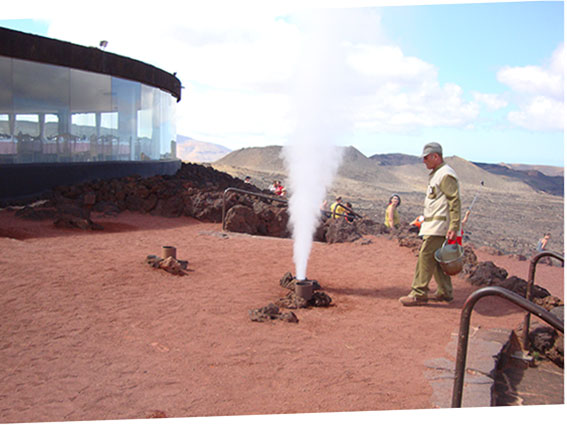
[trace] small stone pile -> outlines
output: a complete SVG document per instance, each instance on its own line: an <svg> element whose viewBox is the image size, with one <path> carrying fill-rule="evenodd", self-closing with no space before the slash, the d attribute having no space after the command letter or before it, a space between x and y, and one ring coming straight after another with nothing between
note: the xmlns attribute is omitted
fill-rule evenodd
<svg viewBox="0 0 567 425"><path fill-rule="evenodd" d="M509 290L523 297L526 296L528 282L516 276L508 276L508 272L504 269L495 265L492 261L485 261L473 266L466 280L474 286L499 286ZM545 288L534 284L532 288L532 295L534 303L544 303L544 299L552 296Z"/></svg>
<svg viewBox="0 0 567 425"><path fill-rule="evenodd" d="M295 286L298 281L295 278L289 271L280 279L280 285L290 291L285 297L278 299L275 303L271 303L265 307L249 310L249 316L252 321L264 322L276 319L294 323L299 321L296 315L292 312L282 313L279 308L295 309L314 307L328 307L332 302L332 298L325 293L320 291L321 287L317 281L313 280L313 288L314 292L311 299L307 300L295 294Z"/></svg>
<svg viewBox="0 0 567 425"><path fill-rule="evenodd" d="M18 217L30 220L38 221L45 220L53 220L54 227L63 228L87 230L103 230L103 226L94 222L91 218L91 211L92 205L81 203L81 204L64 200L57 203L52 200L49 200L26 206L17 210L15 214ZM86 201L91 200L88 197Z"/></svg>
<svg viewBox="0 0 567 425"><path fill-rule="evenodd" d="M528 337L533 350L544 355L555 364L562 368L564 367L564 334L557 331L552 326L541 325L537 325L532 329L530 331ZM564 320L564 305L560 305L552 308L549 311Z"/></svg>
<svg viewBox="0 0 567 425"><path fill-rule="evenodd" d="M321 288L320 284L316 280L312 280L313 290L314 291L311 299L307 300L295 294L295 288L298 281L290 272L286 272L280 280L280 286L289 290L290 292L284 297L275 302L278 306L291 309L314 307L326 307L331 304L332 300L326 293L320 292Z"/></svg>
<svg viewBox="0 0 567 425"><path fill-rule="evenodd" d="M148 255L146 258L146 262L149 266L153 268L162 269L169 273L176 275L183 276L188 274L187 268L188 266L188 261L178 260L172 256L165 258L161 258L155 255Z"/></svg>
<svg viewBox="0 0 567 425"><path fill-rule="evenodd" d="M281 320L286 322L295 323L299 321L296 315L292 312L282 313L279 308L275 304L271 303L266 306L257 309L249 310L249 316L252 321L263 322L274 320Z"/></svg>

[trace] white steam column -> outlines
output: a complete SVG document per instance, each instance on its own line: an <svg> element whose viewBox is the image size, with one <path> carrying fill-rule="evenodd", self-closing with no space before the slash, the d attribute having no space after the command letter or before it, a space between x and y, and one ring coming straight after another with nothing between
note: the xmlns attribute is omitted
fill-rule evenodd
<svg viewBox="0 0 567 425"><path fill-rule="evenodd" d="M345 97L342 93L344 81L341 77L345 69L345 61L338 41L332 35L333 22L329 21L326 16L319 16L318 19L309 19L307 23L308 36L304 43L294 81L294 95L292 101L295 129L283 150L284 161L288 174L287 187L290 194L289 206L290 222L294 243L293 259L296 267L296 279L305 280L314 235L320 220L320 207L340 165L342 150L336 145L348 128L346 116L343 111L347 103Z"/></svg>

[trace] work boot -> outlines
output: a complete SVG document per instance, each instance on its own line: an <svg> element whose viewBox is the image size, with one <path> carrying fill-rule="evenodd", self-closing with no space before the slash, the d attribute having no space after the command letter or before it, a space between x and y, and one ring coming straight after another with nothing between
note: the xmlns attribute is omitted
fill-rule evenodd
<svg viewBox="0 0 567 425"><path fill-rule="evenodd" d="M404 306L417 306L426 305L428 301L428 297L418 297L410 295L402 297L399 299L400 303Z"/></svg>
<svg viewBox="0 0 567 425"><path fill-rule="evenodd" d="M429 301L436 302L444 302L449 303L453 301L453 297L450 297L446 295L442 294L434 294L434 295L429 297Z"/></svg>

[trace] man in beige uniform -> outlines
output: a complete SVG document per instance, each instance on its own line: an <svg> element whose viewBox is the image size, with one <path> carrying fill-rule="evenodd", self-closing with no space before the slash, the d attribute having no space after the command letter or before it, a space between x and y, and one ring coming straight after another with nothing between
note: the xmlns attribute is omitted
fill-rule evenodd
<svg viewBox="0 0 567 425"><path fill-rule="evenodd" d="M398 299L405 306L425 305L428 301L443 302L450 302L453 298L453 290L450 276L445 274L434 257L435 251L442 247L445 240L455 240L460 231L461 204L458 179L454 170L443 161L442 146L434 142L424 146L422 156L425 166L430 170L428 186L424 204L424 221L421 225L419 235L423 237L423 242L421 247L412 285L412 289L409 295ZM429 285L432 275L435 279L437 284L437 290L434 296L428 297Z"/></svg>

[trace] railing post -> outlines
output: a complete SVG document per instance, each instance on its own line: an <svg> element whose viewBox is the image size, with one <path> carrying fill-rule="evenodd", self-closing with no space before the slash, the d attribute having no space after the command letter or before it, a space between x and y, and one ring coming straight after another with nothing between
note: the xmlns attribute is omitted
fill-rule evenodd
<svg viewBox="0 0 567 425"><path fill-rule="evenodd" d="M478 290L474 292L468 297L462 310L458 340L454 382L452 400L452 407L460 408L462 403L462 398L468 341L471 314L473 308L477 301L483 297L492 295L499 296L508 300L534 314L564 334L564 325L563 321L553 314L539 306L511 291L501 287L495 286L489 286Z"/></svg>
<svg viewBox="0 0 567 425"><path fill-rule="evenodd" d="M530 262L529 270L528 275L528 280L525 299L531 302L532 298L532 291L535 280L536 265L540 260L542 258L548 256L554 257L564 263L563 257L557 254L550 251L543 251L533 256ZM521 343L523 350L527 351L529 348L529 342L530 316L529 312L525 315L522 332Z"/></svg>

